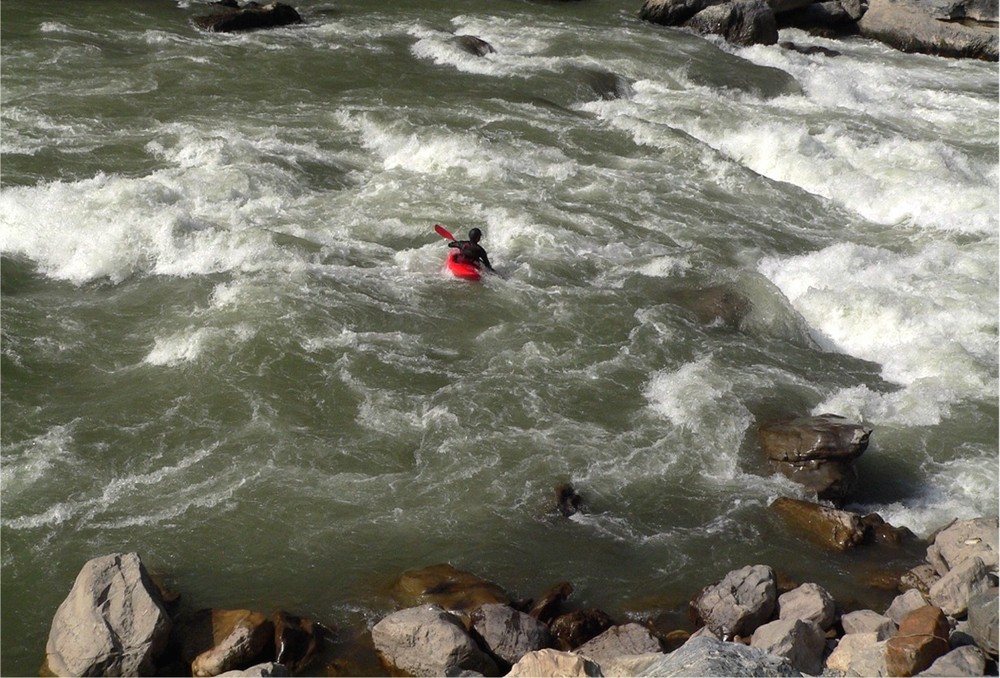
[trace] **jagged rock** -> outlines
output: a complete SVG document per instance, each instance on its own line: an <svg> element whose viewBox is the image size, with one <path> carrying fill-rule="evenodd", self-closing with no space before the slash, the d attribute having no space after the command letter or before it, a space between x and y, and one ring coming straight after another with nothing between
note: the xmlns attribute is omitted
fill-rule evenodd
<svg viewBox="0 0 1000 678"><path fill-rule="evenodd" d="M813 542L840 551L844 551L859 545L865 541L865 531L861 516L855 513L830 508L815 503L784 497L780 497L771 504L771 508L784 518L788 524L800 531Z"/></svg>
<svg viewBox="0 0 1000 678"><path fill-rule="evenodd" d="M759 648L771 654L786 658L797 670L810 674L821 673L823 665L822 658L825 647L825 638L823 633L815 623L798 619L780 619L760 626L753 633L750 643L751 647Z"/></svg>
<svg viewBox="0 0 1000 678"><path fill-rule="evenodd" d="M638 655L662 652L661 642L646 628L636 622L612 627L596 637L588 641L574 650L577 654L588 657L603 667L605 663L614 658L624 655Z"/></svg>
<svg viewBox="0 0 1000 678"><path fill-rule="evenodd" d="M778 601L779 619L798 619L815 623L820 629L827 630L834 622L836 613L835 602L831 595L819 585L814 583L806 583L779 596Z"/></svg>
<svg viewBox="0 0 1000 678"><path fill-rule="evenodd" d="M69 594L56 611L47 641L44 671L54 675L77 676L154 675L156 660L170 638L171 623L157 590L136 552L104 556L88 561L80 571Z"/></svg>
<svg viewBox="0 0 1000 678"><path fill-rule="evenodd" d="M885 641L879 641L875 633L845 634L839 641L836 647L826 660L826 668L834 671L853 676L888 676L885 657Z"/></svg>
<svg viewBox="0 0 1000 678"><path fill-rule="evenodd" d="M947 57L973 58L991 61L998 61L998 39L995 26L968 26L956 21L941 21L928 12L925 4L915 0L871 0L868 10L857 23L861 35L887 44L902 51L930 54Z"/></svg>
<svg viewBox="0 0 1000 678"><path fill-rule="evenodd" d="M454 42L465 51L475 56L481 57L497 51L491 44L484 40L475 36L469 35L458 35L453 38Z"/></svg>
<svg viewBox="0 0 1000 678"><path fill-rule="evenodd" d="M556 618L549 624L550 632L559 647L565 650L572 650L603 633L614 625L614 621L603 611L596 609L588 609L570 612Z"/></svg>
<svg viewBox="0 0 1000 678"><path fill-rule="evenodd" d="M878 641L883 641L893 636L897 630L897 625L892 619L871 610L859 610L842 615L841 622L845 635L851 634L874 633Z"/></svg>
<svg viewBox="0 0 1000 678"><path fill-rule="evenodd" d="M511 671L506 674L507 678L530 678L563 677L568 678L594 676L602 676L600 668L590 660L572 653L549 649L542 649L526 655L512 667Z"/></svg>
<svg viewBox="0 0 1000 678"><path fill-rule="evenodd" d="M568 582L560 582L551 588L536 601L532 605L528 612L529 615L544 623L548 623L557 616L560 607L569 597L573 591L572 585Z"/></svg>
<svg viewBox="0 0 1000 678"><path fill-rule="evenodd" d="M777 602L776 579L773 570L768 566L756 565L729 572L722 580L705 588L691 605L698 618L718 636L749 636L759 626L769 620Z"/></svg>
<svg viewBox="0 0 1000 678"><path fill-rule="evenodd" d="M997 571L998 563L998 539L998 517L982 517L969 520L955 521L937 532L933 537L927 549L927 562L934 566L939 575L943 576L963 561L978 556L990 571Z"/></svg>
<svg viewBox="0 0 1000 678"><path fill-rule="evenodd" d="M273 662L269 662L250 667L246 669L229 671L219 674L219 678L283 678L293 675L284 664Z"/></svg>
<svg viewBox="0 0 1000 678"><path fill-rule="evenodd" d="M953 567L932 586L928 596L932 604L942 609L945 614L955 617L962 617L966 614L971 597L986 591L992 587L993 583L988 569L977 555L968 559L963 560Z"/></svg>
<svg viewBox="0 0 1000 678"><path fill-rule="evenodd" d="M214 676L227 671L244 669L274 658L274 624L262 614L248 610L203 609L182 615L175 624L174 635L180 650L181 659L189 665L192 676Z"/></svg>
<svg viewBox="0 0 1000 678"><path fill-rule="evenodd" d="M710 5L715 4L717 0L645 0L640 10L640 18L657 24L669 26L679 26Z"/></svg>
<svg viewBox="0 0 1000 678"><path fill-rule="evenodd" d="M985 675L986 665L986 660L981 650L974 646L964 646L955 649L939 658L926 670L916 675L919 676L948 677L981 676Z"/></svg>
<svg viewBox="0 0 1000 678"><path fill-rule="evenodd" d="M777 43L778 35L774 14L765 0L731 0L733 1L706 7L682 25L699 33L720 35L729 42L737 45L746 46L758 44L771 45Z"/></svg>
<svg viewBox="0 0 1000 678"><path fill-rule="evenodd" d="M457 670L466 669L488 675L497 675L499 672L495 664L479 647L466 631L460 619L436 605L431 604L418 607L405 609L389 615L372 627L372 639L376 650L390 667L413 676L439 676L450 675Z"/></svg>
<svg viewBox="0 0 1000 678"><path fill-rule="evenodd" d="M998 658L998 615L998 588L994 586L990 589L972 596L968 605L968 632L980 649L993 658Z"/></svg>
<svg viewBox="0 0 1000 678"><path fill-rule="evenodd" d="M476 609L471 616L472 627L492 654L510 665L515 664L527 653L548 647L550 643L550 634L546 625L534 618L507 605L495 604L487 604Z"/></svg>
<svg viewBox="0 0 1000 678"><path fill-rule="evenodd" d="M787 659L769 654L759 649L736 643L724 642L706 635L692 638L680 648L656 661L636 675L641 676L690 676L713 677L750 676L762 677L771 676L801 676L801 673L790 664Z"/></svg>
<svg viewBox="0 0 1000 678"><path fill-rule="evenodd" d="M228 5L226 10L215 14L195 18L195 23L203 29L215 32L235 32L277 27L300 23L302 19L298 12L292 7L281 2L277 2L264 5L254 2L250 2L241 8Z"/></svg>
<svg viewBox="0 0 1000 678"><path fill-rule="evenodd" d="M892 676L912 676L928 668L939 657L947 653L950 649L948 638L950 629L946 616L941 610L933 606L924 606L913 611L906 615L901 622L897 634L886 641L885 653L887 669Z"/></svg>
<svg viewBox="0 0 1000 678"><path fill-rule="evenodd" d="M900 595L895 598L885 613L897 626L901 623L903 618L912 611L928 605L928 601L925 596L915 589L911 589Z"/></svg>
<svg viewBox="0 0 1000 678"><path fill-rule="evenodd" d="M275 612L273 621L275 632L274 639L276 651L275 659L277 663L285 666L291 673L295 673L308 664L316 654L326 633L326 629L314 621L295 616L283 611Z"/></svg>
<svg viewBox="0 0 1000 678"><path fill-rule="evenodd" d="M929 594L930 589L940 578L934 567L927 563L922 563L909 570L900 577L900 589L905 592L906 590L915 589L925 595Z"/></svg>
<svg viewBox="0 0 1000 678"><path fill-rule="evenodd" d="M492 603L511 604L511 596L500 587L473 574L458 569L447 563L443 563L416 570L404 572L394 584L391 590L394 596L404 607L413 607L431 603L451 611L468 613L482 605Z"/></svg>
<svg viewBox="0 0 1000 678"><path fill-rule="evenodd" d="M600 664L601 673L608 678L629 678L641 675L657 662L661 661L665 655L660 652L635 655L622 655L605 661Z"/></svg>
<svg viewBox="0 0 1000 678"><path fill-rule="evenodd" d="M775 470L816 492L818 499L841 502L854 491L857 480L857 472L853 462L864 452L868 445L872 429L863 425L851 423L837 415L825 414L817 416L764 423L758 429L758 438L761 449Z"/></svg>

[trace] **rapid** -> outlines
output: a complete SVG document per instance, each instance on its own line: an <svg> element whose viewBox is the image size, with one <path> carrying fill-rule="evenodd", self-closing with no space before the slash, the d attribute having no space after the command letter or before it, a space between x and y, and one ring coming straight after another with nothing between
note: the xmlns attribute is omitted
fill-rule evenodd
<svg viewBox="0 0 1000 678"><path fill-rule="evenodd" d="M839 51L835 57L769 46L740 48L638 20L639 0L566 2L298 0L301 26L237 35L202 33L190 20L210 7L194 0L142 3L7 0L3 4L0 221L2 259L1 674L37 674L52 616L85 560L116 551L136 551L195 607L281 608L334 625L371 624L393 608L385 587L404 570L448 561L528 598L565 579L575 586L574 601L624 617L671 611L730 569L761 562L839 593L858 589L859 556L821 554L775 520L767 506L778 496L806 497L800 487L766 469L756 445L756 425L776 415L836 413L874 427L851 510L874 512L923 536L951 520L998 513L998 82L996 65L900 53L864 39L830 40L789 29L780 39ZM447 277L435 222L460 235L477 225L499 275L475 285ZM584 510L568 519L551 512L552 488L568 481L584 497ZM701 301L720 291L748 302L738 315L705 315ZM475 35L496 49L482 57L462 50L455 35Z"/></svg>

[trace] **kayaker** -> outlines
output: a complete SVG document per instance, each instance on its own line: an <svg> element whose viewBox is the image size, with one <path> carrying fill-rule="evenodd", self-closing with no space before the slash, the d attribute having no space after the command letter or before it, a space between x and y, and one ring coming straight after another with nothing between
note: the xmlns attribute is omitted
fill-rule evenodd
<svg viewBox="0 0 1000 678"><path fill-rule="evenodd" d="M455 258L458 262L476 265L482 264L489 272L496 273L489 261L487 253L483 247L478 244L482 236L482 231L478 228L472 228L469 232L469 240L453 240L448 243L448 247L453 248L458 248L458 252Z"/></svg>

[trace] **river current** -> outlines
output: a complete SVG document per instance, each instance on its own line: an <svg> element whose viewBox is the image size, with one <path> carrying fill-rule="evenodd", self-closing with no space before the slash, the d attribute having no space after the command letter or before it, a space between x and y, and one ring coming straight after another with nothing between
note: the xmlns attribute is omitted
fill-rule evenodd
<svg viewBox="0 0 1000 678"><path fill-rule="evenodd" d="M769 46L740 48L638 20L639 1L299 0L304 25L242 35L208 34L191 23L211 7L194 1L8 0L2 4L2 255L2 674L36 674L53 614L85 560L116 551L135 551L194 607L281 608L334 626L371 624L393 608L385 588L401 571L447 561L528 598L565 579L574 585L573 603L601 607L622 620L671 611L730 569L760 562L841 595L856 595L865 558L820 552L776 521L767 506L778 496L806 497L800 487L766 470L756 445L756 425L774 416L836 413L874 427L851 510L878 514L923 536L951 520L998 512L998 82L996 65L900 53L864 39L831 40L783 30L780 40L839 51L839 57ZM437 222L461 236L476 225L500 275L474 285L447 277ZM551 511L553 487L568 482L584 497L584 511L565 519ZM496 50L480 57L463 50L456 35L476 35ZM717 317L704 309L714 300L741 300Z"/></svg>

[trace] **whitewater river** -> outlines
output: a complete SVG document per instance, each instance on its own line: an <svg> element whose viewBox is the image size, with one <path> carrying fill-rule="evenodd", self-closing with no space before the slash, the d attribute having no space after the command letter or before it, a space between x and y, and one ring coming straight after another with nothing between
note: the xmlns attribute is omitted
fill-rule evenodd
<svg viewBox="0 0 1000 678"><path fill-rule="evenodd" d="M781 40L838 50L841 56L808 55L776 46L738 48L638 20L639 1L298 0L305 25L245 35L204 34L191 21L210 7L193 1L5 0L2 36L2 638L0 674L36 674L53 614L86 559L118 551L135 551L194 607L282 608L339 627L369 625L394 608L384 589L401 571L447 561L527 598L568 579L576 605L601 607L621 620L681 611L687 599L730 569L761 562L841 596L864 596L865 556L821 553L779 523L767 507L778 496L806 497L796 484L767 472L756 444L756 426L775 415L837 413L875 428L851 510L878 514L923 536L950 520L998 512L998 93L996 64L903 54L865 40L832 41L786 30ZM431 228L437 222L461 235L477 225L500 276L470 285L442 272L447 245ZM585 511L567 519L550 511L553 487L565 481L581 492ZM455 35L477 35L496 49L482 58L462 50ZM703 307L719 298L743 300L717 319Z"/></svg>

